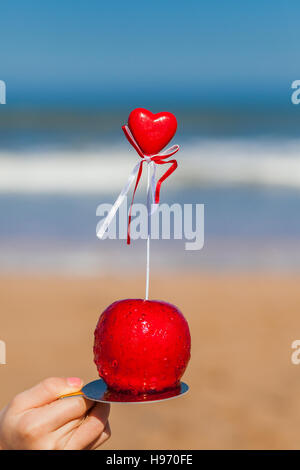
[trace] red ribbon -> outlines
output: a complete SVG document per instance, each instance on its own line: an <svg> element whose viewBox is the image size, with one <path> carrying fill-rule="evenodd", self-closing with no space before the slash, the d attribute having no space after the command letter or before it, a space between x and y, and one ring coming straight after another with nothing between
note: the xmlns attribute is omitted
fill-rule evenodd
<svg viewBox="0 0 300 470"><path fill-rule="evenodd" d="M146 160L146 162L152 161L156 164L162 165L165 164L171 164L170 168L166 171L158 181L156 185L155 192L155 204L159 204L160 196L160 191L163 181L167 179L176 169L178 165L177 161L174 159L167 161L164 160L175 154L179 149L178 145L171 147L164 152L151 156L145 155L137 143L127 125L123 125L122 129L126 137L129 142L135 149L139 155L143 159L140 163L139 169L132 197L128 218L127 244L130 244L130 232L131 216L132 208L136 191L142 174L143 164Z"/></svg>

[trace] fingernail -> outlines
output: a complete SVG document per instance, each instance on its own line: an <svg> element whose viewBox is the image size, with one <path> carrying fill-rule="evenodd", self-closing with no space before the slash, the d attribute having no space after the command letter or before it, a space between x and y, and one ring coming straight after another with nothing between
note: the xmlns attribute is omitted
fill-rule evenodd
<svg viewBox="0 0 300 470"><path fill-rule="evenodd" d="M72 387L81 388L82 384L82 379L81 379L77 377L70 377L68 378L67 379L68 385Z"/></svg>

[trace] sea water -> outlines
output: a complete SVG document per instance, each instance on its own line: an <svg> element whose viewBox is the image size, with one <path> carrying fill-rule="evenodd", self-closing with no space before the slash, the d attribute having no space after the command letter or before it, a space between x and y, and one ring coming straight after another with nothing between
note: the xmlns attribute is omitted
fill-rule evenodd
<svg viewBox="0 0 300 470"><path fill-rule="evenodd" d="M108 113L101 110L16 109L2 112L0 118L0 208L1 212L0 235L0 272L48 272L91 275L124 269L143 270L145 243L135 240L129 248L124 240L99 241L96 237L96 207L103 202L113 203L133 167L139 158L123 136L121 129L127 110ZM189 253L184 250L184 242L160 240L152 243L152 269L173 269L178 265L197 270L300 270L299 238L300 234L300 137L299 132L300 112L294 108L260 107L226 109L183 109L176 113L179 123L178 132L172 142L180 144L181 148L176 156L179 167L162 186L160 201L170 203L205 203L205 243L202 251ZM137 193L136 202L145 202L145 180Z"/></svg>

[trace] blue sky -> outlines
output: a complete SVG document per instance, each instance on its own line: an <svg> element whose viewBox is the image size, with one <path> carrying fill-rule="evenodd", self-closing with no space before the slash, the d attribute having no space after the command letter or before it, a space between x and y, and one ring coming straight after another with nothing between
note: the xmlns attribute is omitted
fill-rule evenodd
<svg viewBox="0 0 300 470"><path fill-rule="evenodd" d="M85 91L119 95L139 93L168 93L175 98L179 94L193 94L203 96L207 94L240 94L284 92L293 80L300 78L299 62L300 30L300 4L295 0L254 0L247 2L231 0L180 0L123 1L79 0L47 1L23 0L3 0L1 4L0 29L0 76L15 93L44 93L55 92L75 94Z"/></svg>

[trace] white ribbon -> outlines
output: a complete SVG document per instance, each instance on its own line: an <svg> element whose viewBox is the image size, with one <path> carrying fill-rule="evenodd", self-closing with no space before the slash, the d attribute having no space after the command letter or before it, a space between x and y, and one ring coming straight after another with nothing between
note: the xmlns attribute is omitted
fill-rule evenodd
<svg viewBox="0 0 300 470"><path fill-rule="evenodd" d="M117 211L121 205L125 198L129 190L132 185L139 170L140 165L142 161L146 161L152 168L151 184L147 192L147 205L148 215L152 215L157 209L159 204L155 204L156 173L156 164L151 159L151 157L145 156L140 162L135 165L128 178L127 182L121 191L119 195L100 227L97 233L97 238L102 239L106 231L113 219ZM153 202L151 205L151 196ZM149 225L149 219L147 224Z"/></svg>
<svg viewBox="0 0 300 470"><path fill-rule="evenodd" d="M146 161L152 170L151 184L147 188L147 199L148 221L148 236L149 234L150 216L155 213L159 205L160 204L155 203L156 179L156 167L157 163L152 159L155 157L160 157L171 156L179 150L179 145L174 145L167 149L162 151L155 155L150 156L144 155L141 149L132 134L127 124L123 128L123 129L127 138L131 144L139 154L141 159L134 167L130 174L126 184L123 188L108 214L104 220L97 233L97 237L101 239L112 221L117 211L124 200L136 176L143 161ZM152 205L151 202L151 197L152 195Z"/></svg>

